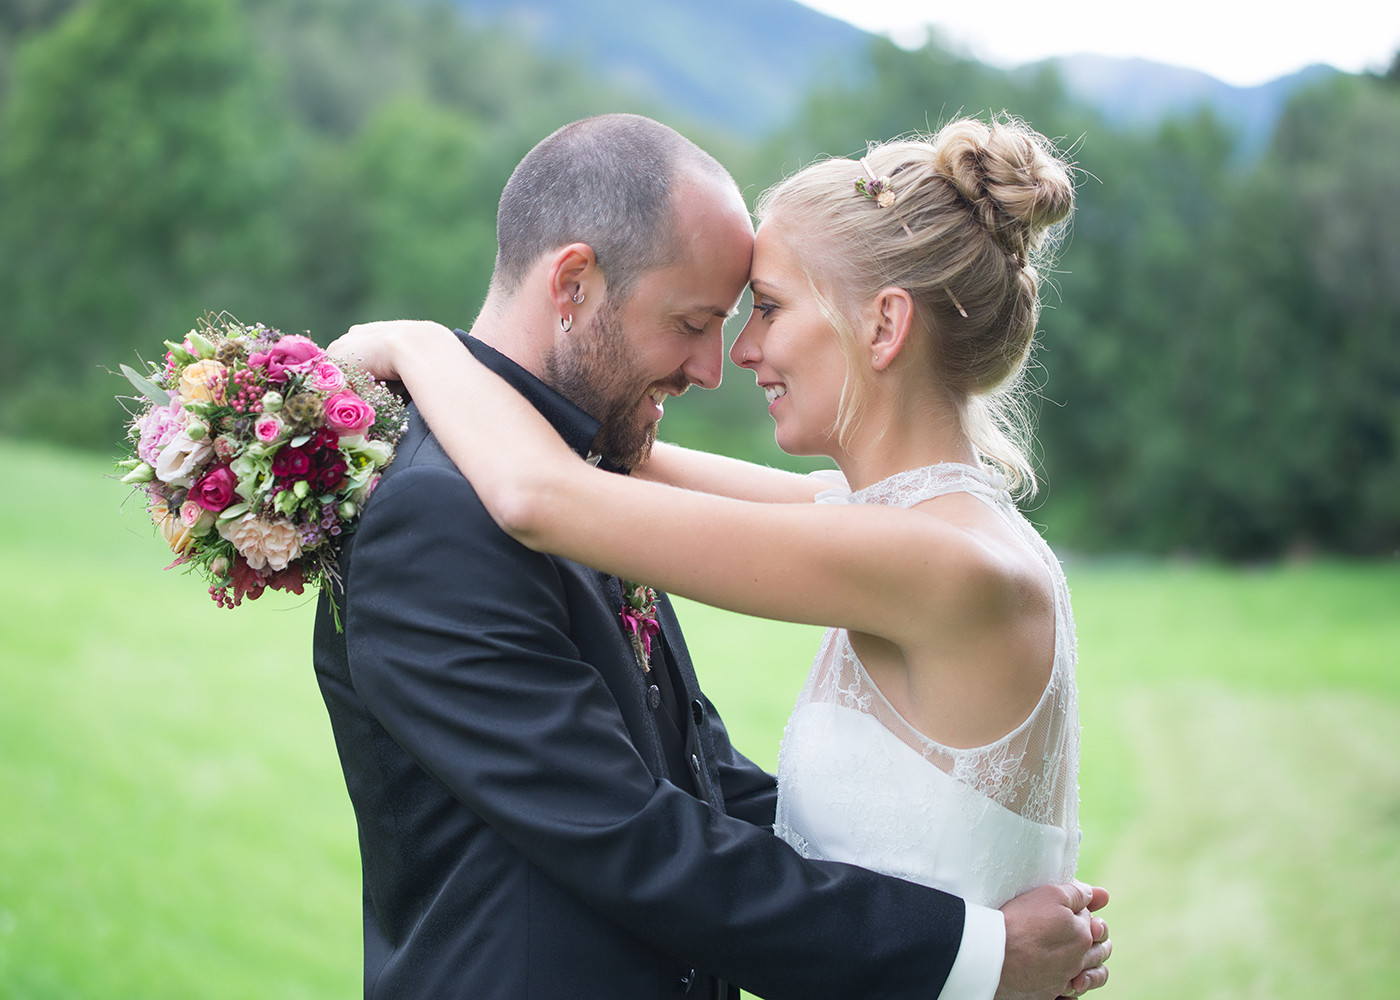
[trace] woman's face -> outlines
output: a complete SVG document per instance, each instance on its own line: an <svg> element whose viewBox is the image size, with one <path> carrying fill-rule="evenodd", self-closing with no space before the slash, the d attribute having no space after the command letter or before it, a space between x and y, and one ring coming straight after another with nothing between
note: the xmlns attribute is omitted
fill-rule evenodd
<svg viewBox="0 0 1400 1000"><path fill-rule="evenodd" d="M771 221L761 226L757 234L750 277L754 305L752 314L730 350L730 358L736 365L752 370L760 387L765 391L778 445L786 452L797 455L834 455L837 445L836 425L847 365L835 331L820 310L785 229L775 228Z"/></svg>

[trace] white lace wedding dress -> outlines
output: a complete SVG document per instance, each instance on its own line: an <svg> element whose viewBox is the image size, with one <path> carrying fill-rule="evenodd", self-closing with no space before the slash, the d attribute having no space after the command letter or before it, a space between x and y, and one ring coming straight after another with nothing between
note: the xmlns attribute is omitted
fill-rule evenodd
<svg viewBox="0 0 1400 1000"><path fill-rule="evenodd" d="M897 713L868 676L843 629L828 630L785 731L780 752L775 832L806 857L847 862L952 892L971 902L994 908L1032 887L1073 877L1080 838L1077 822L1079 733L1075 679L1076 645L1068 592L1062 568L1042 538L1015 507L998 473L965 465L943 464L904 472L853 494L822 494L818 502L869 503L907 507L944 494L963 491L984 501L1041 556L1053 580L1055 608L1055 653L1050 679L1037 705L1021 725L992 744L970 749L949 748L920 733Z"/></svg>

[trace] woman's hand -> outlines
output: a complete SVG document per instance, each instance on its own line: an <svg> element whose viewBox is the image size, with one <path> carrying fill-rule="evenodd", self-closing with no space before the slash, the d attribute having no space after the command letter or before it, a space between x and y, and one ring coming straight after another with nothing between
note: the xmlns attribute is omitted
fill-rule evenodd
<svg viewBox="0 0 1400 1000"><path fill-rule="evenodd" d="M455 341L455 335L447 327L433 321L417 320L394 320L355 324L327 347L327 354L354 363L382 381L400 381L400 366L401 352L404 342L414 340L420 342L428 338L445 335Z"/></svg>

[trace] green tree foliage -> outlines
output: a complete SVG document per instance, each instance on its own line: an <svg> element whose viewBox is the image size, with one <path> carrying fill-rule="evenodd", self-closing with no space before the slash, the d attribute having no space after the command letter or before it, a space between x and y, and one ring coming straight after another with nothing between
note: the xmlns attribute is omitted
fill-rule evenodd
<svg viewBox="0 0 1400 1000"><path fill-rule="evenodd" d="M1099 183L1084 186L1073 245L1064 258L1066 301L1045 322L1051 397L1063 404L1045 409L1044 437L1052 484L1071 484L1051 495L1075 540L1087 545L1195 551L1248 559L1316 549L1385 555L1400 547L1400 354L1395 348L1400 306L1394 275L1400 272L1400 179L1388 165L1400 149L1400 99L1375 80L1345 77L1300 94L1289 107L1263 160L1246 168L1232 167L1232 136L1207 116L1166 124L1150 136L1122 137L1091 157Z"/></svg>
<svg viewBox="0 0 1400 1000"><path fill-rule="evenodd" d="M358 140L352 162L357 189L384 192L362 208L367 247L368 277L373 293L363 304L366 315L387 316L418 315L456 317L465 324L484 297L494 260L496 200L515 162L505 162L483 128L460 114L415 103L388 106L368 123Z"/></svg>
<svg viewBox="0 0 1400 1000"><path fill-rule="evenodd" d="M153 334L187 325L203 303L234 300L258 277L269 248L256 211L277 185L276 122L269 119L249 44L226 0L96 0L76 8L50 32L35 36L19 50L4 116L0 171L6 206L0 224L0 300L6 301L8 326L2 363L6 380L23 382L6 394L1 426L18 427L38 408L52 432L71 439L93 423L97 365L116 361L109 345L139 338L154 347L163 339ZM63 389L64 407L41 405L56 388Z"/></svg>
<svg viewBox="0 0 1400 1000"><path fill-rule="evenodd" d="M1296 542L1345 551L1394 552L1400 548L1400 286L1400 178L1393 166L1400 155L1400 91L1381 80L1345 77L1299 96L1281 122L1270 155L1257 172L1251 197L1240 204L1235 237L1238 251L1271 266L1251 269L1248 301L1230 312L1243 336L1238 355L1259 401L1259 451L1271 461L1255 463L1262 486L1251 499L1265 523ZM1263 316L1248 304L1282 300Z"/></svg>
<svg viewBox="0 0 1400 1000"><path fill-rule="evenodd" d="M0 7L0 26L19 42L0 118L0 300L6 303L4 336L0 343L0 430L104 447L118 436L121 413L110 399L122 386L103 371L182 333L207 308L330 339L352 321L398 315L430 315L465 326L482 298L493 258L495 202L513 164L538 138L564 122L602 109L615 100L507 39L466 29L448 6L350 0L31 0Z"/></svg>

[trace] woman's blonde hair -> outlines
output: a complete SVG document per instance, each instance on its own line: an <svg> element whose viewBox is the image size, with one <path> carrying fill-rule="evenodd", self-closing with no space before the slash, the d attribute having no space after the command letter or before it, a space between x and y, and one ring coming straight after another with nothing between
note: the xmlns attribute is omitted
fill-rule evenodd
<svg viewBox="0 0 1400 1000"><path fill-rule="evenodd" d="M950 122L933 135L909 137L871 146L862 160L830 159L814 163L764 193L756 207L760 222L771 221L797 251L817 304L836 330L849 363L836 429L844 442L858 422L870 387L851 319L884 287L905 289L914 301L916 325L930 333L931 375L959 410L965 431L981 456L1003 469L1016 493L1033 494L1037 483L1028 453L1032 436L1022 386L1038 320L1040 275L1074 206L1072 171L1047 139L1018 120L1002 114L989 123L970 118Z"/></svg>

